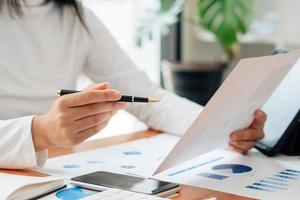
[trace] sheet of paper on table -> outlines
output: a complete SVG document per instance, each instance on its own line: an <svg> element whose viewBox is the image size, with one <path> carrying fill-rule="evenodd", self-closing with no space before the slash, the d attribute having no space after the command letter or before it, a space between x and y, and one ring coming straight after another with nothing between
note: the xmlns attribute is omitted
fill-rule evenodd
<svg viewBox="0 0 300 200"><path fill-rule="evenodd" d="M146 139L142 139L126 143L84 152L72 154L55 158L49 159L44 167L38 170L38 171L58 177L66 178L70 178L96 171L106 171L119 173L132 174L145 177L151 177L160 164L177 142L179 137L167 134L162 134L160 135Z"/></svg>
<svg viewBox="0 0 300 200"><path fill-rule="evenodd" d="M246 156L227 150L216 150L165 171L153 177L155 178L166 181L216 190L243 196L260 199L287 199L287 197L295 198L300 196L300 191L299 187L300 183L300 162L299 157L293 157L281 156L277 158L273 158L265 157L257 152L252 152Z"/></svg>
<svg viewBox="0 0 300 200"><path fill-rule="evenodd" d="M156 172L156 174L182 163L188 161L208 152L218 148L225 148L228 144L229 133L247 127L251 124L255 110L262 107L272 94L293 66L300 67L298 60L300 56L300 49L287 54L246 59L242 59L205 107L198 117L162 163Z"/></svg>

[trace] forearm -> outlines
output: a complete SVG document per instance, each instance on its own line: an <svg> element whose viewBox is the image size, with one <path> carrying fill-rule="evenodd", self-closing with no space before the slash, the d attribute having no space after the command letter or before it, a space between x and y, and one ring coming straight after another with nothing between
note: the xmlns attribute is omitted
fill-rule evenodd
<svg viewBox="0 0 300 200"><path fill-rule="evenodd" d="M0 132L1 136L0 147L0 168L21 169L38 166L42 166L45 161L47 156L46 151L40 152L36 152L33 142L31 130L31 125L33 116L28 116L9 120L0 120Z"/></svg>

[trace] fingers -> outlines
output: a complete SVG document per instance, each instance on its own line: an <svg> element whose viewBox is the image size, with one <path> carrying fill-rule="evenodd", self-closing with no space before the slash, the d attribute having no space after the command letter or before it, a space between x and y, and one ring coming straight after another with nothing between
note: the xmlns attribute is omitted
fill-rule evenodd
<svg viewBox="0 0 300 200"><path fill-rule="evenodd" d="M69 113L70 119L77 120L81 119L82 118L98 114L108 112L116 111L128 108L128 103L122 102L107 102L105 103L98 103L86 105L84 106L74 107L69 110Z"/></svg>
<svg viewBox="0 0 300 200"><path fill-rule="evenodd" d="M64 96L63 96L58 99L58 103L60 107L72 107L85 105L95 103L111 101L116 101L120 99L121 97L121 92L115 90L111 90L107 89L108 90L90 90L82 92L71 94Z"/></svg>
<svg viewBox="0 0 300 200"><path fill-rule="evenodd" d="M265 123L267 118L266 114L261 110L256 110L254 114L254 120L250 127L256 129L263 129Z"/></svg>
<svg viewBox="0 0 300 200"><path fill-rule="evenodd" d="M234 146L235 145L229 144L230 149L231 149L239 153L244 155L247 154L247 150L246 152L245 150Z"/></svg>
<svg viewBox="0 0 300 200"><path fill-rule="evenodd" d="M264 138L264 133L263 131L264 125L266 121L266 115L263 111L259 110L256 110L254 114L254 118L253 122L249 128L241 130L235 131L230 135L230 139L234 141L245 140L259 140Z"/></svg>
<svg viewBox="0 0 300 200"><path fill-rule="evenodd" d="M85 130L80 132L76 135L76 143L79 143L91 137L96 134L100 131L106 127L109 121L109 120L105 122L98 125Z"/></svg>
<svg viewBox="0 0 300 200"><path fill-rule="evenodd" d="M109 120L112 116L116 114L116 111L112 112L107 112L90 116L88 117L83 118L75 122L76 132L80 132L90 128L101 124Z"/></svg>
<svg viewBox="0 0 300 200"><path fill-rule="evenodd" d="M256 141L264 138L264 132L263 130L266 119L266 115L263 111L259 110L257 110L254 114L254 118L253 122L250 126L249 128L241 130L235 131L234 132L230 134L230 139L229 146L236 151L241 153L244 154L248 152L249 150L255 146Z"/></svg>
<svg viewBox="0 0 300 200"><path fill-rule="evenodd" d="M230 147L236 151L241 152L239 153L245 154L252 148L255 146L255 142L253 141L231 141L229 144Z"/></svg>
<svg viewBox="0 0 300 200"><path fill-rule="evenodd" d="M244 141L248 141L255 140L253 141L259 140L264 138L264 134L262 130L252 129L248 128L250 129L245 129L233 132L232 134L231 132L230 139L233 141L240 141L240 140Z"/></svg>
<svg viewBox="0 0 300 200"><path fill-rule="evenodd" d="M88 87L84 89L84 91L93 90L104 90L109 88L109 83L107 82L103 82L105 83L96 84L92 84L88 86Z"/></svg>

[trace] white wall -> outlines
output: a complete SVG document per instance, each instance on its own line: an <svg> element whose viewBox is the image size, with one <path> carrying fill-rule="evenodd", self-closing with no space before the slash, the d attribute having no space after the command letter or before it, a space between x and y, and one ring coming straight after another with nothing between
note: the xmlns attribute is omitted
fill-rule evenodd
<svg viewBox="0 0 300 200"><path fill-rule="evenodd" d="M94 12L104 23L121 46L129 55L136 65L146 71L151 79L155 82L159 82L159 68L160 48L160 44L158 39L152 41L148 41L144 43L143 48L136 47L135 42L135 34L139 21L143 16L145 14L145 10L150 8L151 6L155 6L155 0L145 0L141 1L137 0L84 0L84 4L91 8Z"/></svg>

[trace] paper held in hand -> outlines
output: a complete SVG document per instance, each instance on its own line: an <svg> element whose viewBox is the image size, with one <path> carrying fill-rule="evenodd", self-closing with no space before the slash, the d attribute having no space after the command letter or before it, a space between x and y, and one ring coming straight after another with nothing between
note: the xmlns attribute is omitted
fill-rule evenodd
<svg viewBox="0 0 300 200"><path fill-rule="evenodd" d="M190 160L217 148L223 148L228 145L229 135L232 131L248 127L252 121L255 110L262 107L269 98L280 83L298 60L300 56L300 49L286 54L262 57L243 59L238 63L234 70L218 90L192 125L172 150L157 170L155 174Z"/></svg>

